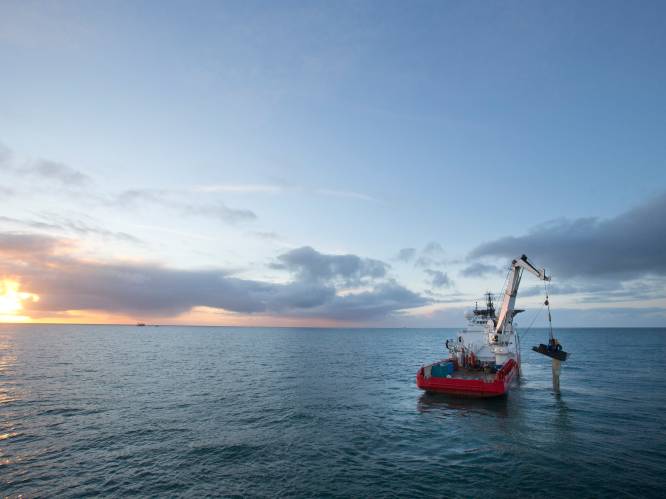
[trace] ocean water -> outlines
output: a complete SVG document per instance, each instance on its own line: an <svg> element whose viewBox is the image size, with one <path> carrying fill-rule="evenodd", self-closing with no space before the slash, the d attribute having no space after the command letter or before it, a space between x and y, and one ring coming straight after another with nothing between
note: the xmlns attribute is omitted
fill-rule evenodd
<svg viewBox="0 0 666 499"><path fill-rule="evenodd" d="M422 363L444 357L443 341L452 330L243 329L239 328L0 325L0 496L53 497L105 496L372 497L607 497L664 496L666 485L666 329L565 329L556 333L572 356L562 367L560 397L551 392L550 359L529 351L529 346L545 339L545 330L531 330L523 340L523 377L506 399L474 400L425 395L415 387L415 373Z"/></svg>

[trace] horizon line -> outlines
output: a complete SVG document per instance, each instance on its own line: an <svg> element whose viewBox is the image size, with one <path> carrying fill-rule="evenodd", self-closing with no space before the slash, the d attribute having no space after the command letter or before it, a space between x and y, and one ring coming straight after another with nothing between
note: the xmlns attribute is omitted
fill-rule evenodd
<svg viewBox="0 0 666 499"><path fill-rule="evenodd" d="M338 327L332 326L257 326L235 325L191 324L171 324L167 323L153 324L146 323L142 325L127 323L75 323L31 322L0 322L0 327L5 325L12 326L41 326L45 325L52 326L111 326L134 327L205 327L228 328L259 329L353 329L357 330L370 329L402 330L403 329L459 329L465 327L464 325L456 326L421 326L417 327L405 326L390 326L385 327L381 326L342 326ZM659 326L569 326L554 327L553 329L666 329L666 324ZM548 329L548 326L526 328L527 330L534 329Z"/></svg>

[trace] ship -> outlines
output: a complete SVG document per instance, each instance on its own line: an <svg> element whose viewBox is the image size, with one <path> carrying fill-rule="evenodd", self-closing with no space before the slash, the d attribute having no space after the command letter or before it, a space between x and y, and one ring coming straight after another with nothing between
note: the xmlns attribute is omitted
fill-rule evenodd
<svg viewBox="0 0 666 499"><path fill-rule="evenodd" d="M417 387L428 392L471 397L492 397L505 396L520 376L520 350L519 337L514 327L514 317L524 310L514 308L523 271L527 270L543 281L551 281L544 269L538 269L523 255L512 261L504 291L501 306L497 312L491 292L486 293L485 309L477 306L465 315L468 323L455 337L446 340L445 346L449 353L448 358L420 367L416 376Z"/></svg>

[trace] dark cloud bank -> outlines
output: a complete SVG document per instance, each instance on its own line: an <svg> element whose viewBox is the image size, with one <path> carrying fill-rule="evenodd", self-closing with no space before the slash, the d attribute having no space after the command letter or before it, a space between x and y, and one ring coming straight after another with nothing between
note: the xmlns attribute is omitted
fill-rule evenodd
<svg viewBox="0 0 666 499"><path fill-rule="evenodd" d="M471 260L493 257L498 257L509 260L523 253L533 258L537 265L547 267L554 277L553 292L560 294L581 293L585 295L580 299L585 303L640 301L665 298L666 294L666 197L665 193L617 216L605 219L595 218L561 219L541 224L522 236L502 238L482 244L473 250L469 256ZM492 271L492 266L475 261L461 273L468 276L479 275ZM520 295L539 294L544 290L528 287Z"/></svg>
<svg viewBox="0 0 666 499"><path fill-rule="evenodd" d="M610 219L586 218L555 220L536 227L524 236L506 237L480 245L469 254L471 258L494 256L513 258L523 253L533 257L538 265L549 265L557 275L564 277L613 277L627 279L648 275L666 276L666 193L642 205Z"/></svg>
<svg viewBox="0 0 666 499"><path fill-rule="evenodd" d="M172 317L198 306L212 307L245 314L279 314L295 317L326 318L345 321L363 321L397 315L401 310L428 304L429 300L407 289L387 276L388 265L380 261L349 255L327 255L308 247L299 248L280 255L272 267L285 271L292 278L284 284L237 278L222 269L182 270L147 264L91 262L66 256L66 242L50 236L20 233L0 233L0 272L5 275L19 277L24 289L39 293L40 301L29 304L28 312L45 315L76 309L143 316ZM337 290L354 287L363 289L339 295Z"/></svg>
<svg viewBox="0 0 666 499"><path fill-rule="evenodd" d="M480 262L474 262L465 268L461 271L461 275L465 277L483 277L489 275L497 274L503 272L502 269L494 265L485 264Z"/></svg>

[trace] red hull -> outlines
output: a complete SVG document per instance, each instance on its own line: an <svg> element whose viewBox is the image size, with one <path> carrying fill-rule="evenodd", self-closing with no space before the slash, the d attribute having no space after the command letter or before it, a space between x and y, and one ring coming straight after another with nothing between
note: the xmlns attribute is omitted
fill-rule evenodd
<svg viewBox="0 0 666 499"><path fill-rule="evenodd" d="M505 395L508 391L513 380L517 377L518 371L518 365L514 359L509 359L499 371L495 375L491 382L484 379L471 379L459 378L454 376L450 378L444 377L433 377L425 378L424 367L419 370L416 377L416 383L418 388L431 392L444 393L452 395L475 397L495 397Z"/></svg>

